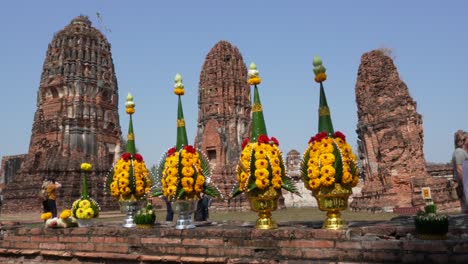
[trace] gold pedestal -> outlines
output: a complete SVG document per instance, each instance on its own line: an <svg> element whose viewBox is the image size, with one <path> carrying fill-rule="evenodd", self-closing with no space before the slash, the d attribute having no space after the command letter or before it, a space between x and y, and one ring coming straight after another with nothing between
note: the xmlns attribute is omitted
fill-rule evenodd
<svg viewBox="0 0 468 264"><path fill-rule="evenodd" d="M272 218L271 212L276 210L278 206L278 202L279 192L271 187L265 191L261 192L257 191L253 191L252 193L248 193L247 196L250 202L251 210L258 213L259 217L256 221L256 229L260 229L264 230L269 229L274 229L279 228L275 222Z"/></svg>
<svg viewBox="0 0 468 264"><path fill-rule="evenodd" d="M323 228L333 230L343 229L347 228L346 222L342 219L340 211L346 210L348 203L348 199L352 192L351 188L343 186L339 184L335 184L334 186L330 187L321 187L318 191L313 191L313 196L318 200L319 210L327 212L327 218L323 224Z"/></svg>

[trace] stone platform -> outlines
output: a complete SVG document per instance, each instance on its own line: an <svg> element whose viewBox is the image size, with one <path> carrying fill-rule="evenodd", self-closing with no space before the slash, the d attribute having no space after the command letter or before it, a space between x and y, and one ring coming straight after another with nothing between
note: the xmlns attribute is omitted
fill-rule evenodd
<svg viewBox="0 0 468 264"><path fill-rule="evenodd" d="M468 215L451 216L450 230L446 240L421 240L415 234L412 217L408 216L401 216L388 221L370 221L350 222L347 230L333 231L320 229L321 222L289 222L279 223L279 228L275 230L255 230L251 222L206 222L198 223L197 228L189 230L176 230L171 224L159 223L152 229L127 229L114 222L102 222L95 226L88 228L49 229L5 222L1 226L0 253L0 263L177 263L468 263Z"/></svg>

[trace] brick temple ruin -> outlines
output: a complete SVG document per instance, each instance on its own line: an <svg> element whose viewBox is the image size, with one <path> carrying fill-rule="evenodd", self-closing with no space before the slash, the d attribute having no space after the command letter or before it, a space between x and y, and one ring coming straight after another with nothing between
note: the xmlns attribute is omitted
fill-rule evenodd
<svg viewBox="0 0 468 264"><path fill-rule="evenodd" d="M200 76L198 104L199 108L198 117L198 127L195 142L195 146L203 151L208 157L214 169L212 180L220 190L225 198L229 197L231 191L237 180L235 170L241 150L243 139L250 136L251 118L251 107L250 88L247 82L247 68L237 47L226 41L219 41L207 54ZM232 200L227 204L219 204L219 206L234 209L242 207L245 200L240 197Z"/></svg>
<svg viewBox="0 0 468 264"><path fill-rule="evenodd" d="M391 58L381 50L375 50L362 55L356 83L356 98L358 110L358 120L357 129L363 173L365 180L360 197L355 197L350 207L356 210L385 211L400 207L418 207L424 204L421 195L421 188L426 186L431 188L433 198L438 205L440 209L453 209L459 207L448 179L444 177L432 177L428 172L423 150L423 136L422 117L416 110L416 103L411 97L407 86L400 78L396 68ZM432 166L430 171L438 171L436 167Z"/></svg>
<svg viewBox="0 0 468 264"><path fill-rule="evenodd" d="M26 155L2 157L2 177L7 187L3 190L4 202L2 212L37 211L42 209L37 197L43 178L52 177L63 185L59 192L58 206L70 204L80 196L81 177L80 164L85 161L93 164L93 174L88 181L91 195L105 208L111 205L109 195L104 195L103 178L112 165L115 150L120 146L121 134L118 111L118 89L111 52L111 47L104 35L91 25L91 21L87 17L78 16L62 30L55 34L47 49L37 96L37 109L35 113L29 150Z"/></svg>

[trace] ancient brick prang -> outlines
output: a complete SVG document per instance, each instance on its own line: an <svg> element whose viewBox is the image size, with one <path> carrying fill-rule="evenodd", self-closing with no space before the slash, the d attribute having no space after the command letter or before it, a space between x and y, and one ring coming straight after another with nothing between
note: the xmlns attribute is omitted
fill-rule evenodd
<svg viewBox="0 0 468 264"><path fill-rule="evenodd" d="M250 88L247 83L247 68L238 49L227 41L219 41L207 55L200 75L198 104L199 108L197 135L195 141L196 147L202 149L208 156L214 168L212 180L218 186L225 197L229 194L236 180L235 175L235 169L241 149L242 140L249 136L251 122L250 113L251 109ZM233 206L241 206L237 201L233 201Z"/></svg>
<svg viewBox="0 0 468 264"><path fill-rule="evenodd" d="M437 203L446 204L454 201L449 198L449 186L446 179L432 179L428 174L423 149L423 136L422 117L416 110L416 103L412 98L405 83L400 79L396 68L391 58L382 51L375 50L370 52L363 54L359 68L356 86L356 98L358 110L358 125L357 130L359 141L362 166L365 182L361 197L356 197L351 207L355 209L364 209L379 210L383 208L416 206L423 204L420 194L420 187L431 186Z"/></svg>
<svg viewBox="0 0 468 264"><path fill-rule="evenodd" d="M55 35L47 48L37 99L37 109L35 114L29 150L19 172L12 183L8 184L5 191L6 211L39 209L40 205L36 198L42 180L46 177L53 177L63 185L59 195L59 200L66 208L80 195L80 163L87 162L93 164L93 176L89 179L91 195L103 204L103 176L110 169L114 156L114 151L119 144L121 134L118 111L118 88L109 43L103 34L91 26L91 22L86 16L78 16L67 26Z"/></svg>

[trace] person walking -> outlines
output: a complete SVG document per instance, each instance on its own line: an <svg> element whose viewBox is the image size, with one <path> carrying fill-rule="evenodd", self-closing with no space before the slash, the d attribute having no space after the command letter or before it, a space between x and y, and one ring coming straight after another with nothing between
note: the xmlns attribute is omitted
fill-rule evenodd
<svg viewBox="0 0 468 264"><path fill-rule="evenodd" d="M454 141L455 149L452 156L453 172L454 176L454 180L457 184L457 193L461 203L461 209L462 213L468 213L468 206L465 200L464 187L463 188L464 183L463 178L463 162L468 159L468 151L467 153L468 145L468 133L461 130L458 130L454 135Z"/></svg>
<svg viewBox="0 0 468 264"><path fill-rule="evenodd" d="M56 190L60 188L61 188L61 184L55 181L55 179L50 179L50 183L47 186L47 203L49 211L52 213L52 218L58 217L57 216L57 210L56 201L57 197Z"/></svg>

